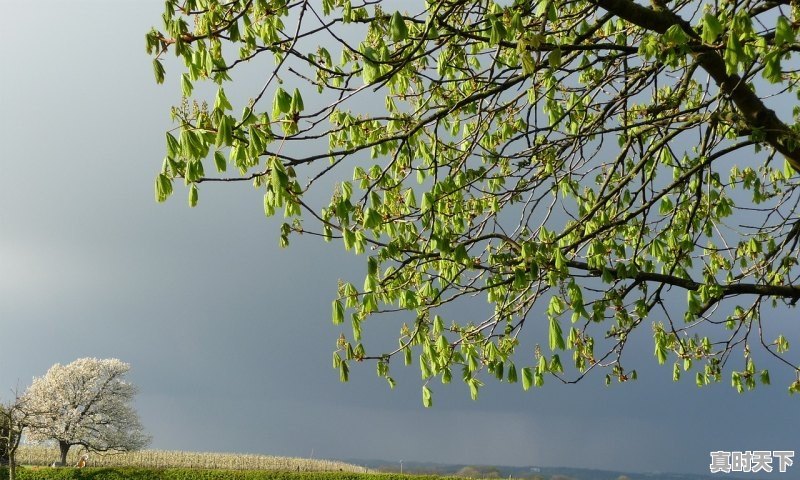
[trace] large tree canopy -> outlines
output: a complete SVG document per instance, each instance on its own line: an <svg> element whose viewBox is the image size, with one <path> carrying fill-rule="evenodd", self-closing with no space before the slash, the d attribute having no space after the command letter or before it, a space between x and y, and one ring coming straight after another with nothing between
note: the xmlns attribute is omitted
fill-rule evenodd
<svg viewBox="0 0 800 480"><path fill-rule="evenodd" d="M140 449L149 443L149 438L144 432L132 403L136 388L124 378L131 366L117 359L82 358L66 365L54 364L44 376L35 379L25 394L23 410L30 416L26 421L29 439L35 441L54 441L59 445L62 465L66 464L68 450L76 444L93 451L128 451Z"/></svg>
<svg viewBox="0 0 800 480"><path fill-rule="evenodd" d="M800 8L786 0L652 0L652 6L629 0L428 0L424 3L371 0L167 0L162 27L146 35L157 81L163 82L168 53L179 57L184 101L172 110L177 126L167 134L167 155L156 181L156 198L165 201L178 178L188 186L189 205L196 206L201 183L248 181L264 192L265 215L284 214L279 243L286 246L292 233L318 235L366 258L367 273L362 286L342 281L332 309L333 322L353 325L339 339L333 362L346 380L351 361L375 360L378 373L392 383L390 363L418 363L424 379L423 401L431 404L430 381L460 375L475 396L486 377L540 386L548 375L569 383L601 368L608 383L637 377L622 355L635 329L651 330L657 362L672 364L675 379L688 370L699 386L728 377L739 391L769 382L769 373L754 364L769 356L789 369L789 391L800 391L797 362L774 323L800 300L798 189L799 154L797 97ZM361 332L370 316L399 310L404 317L396 349L363 345ZM251 93L238 88L255 77L259 82Z"/></svg>

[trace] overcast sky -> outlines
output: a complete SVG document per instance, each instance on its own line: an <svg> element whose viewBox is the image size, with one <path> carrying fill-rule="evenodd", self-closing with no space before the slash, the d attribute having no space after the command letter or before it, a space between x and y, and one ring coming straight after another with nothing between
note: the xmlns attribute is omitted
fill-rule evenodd
<svg viewBox="0 0 800 480"><path fill-rule="evenodd" d="M130 377L141 389L135 403L157 449L245 452L310 457L373 458L461 463L590 467L640 471L708 472L710 450L795 450L800 454L798 400L786 394L786 377L773 372L774 386L738 396L727 381L698 390L691 379L673 385L670 368L656 366L646 327L638 335L639 381L607 388L598 374L576 386L548 385L533 392L491 382L475 403L462 383L435 387L434 409L421 407L418 368L396 369L399 385L393 392L374 373L374 364L354 367L349 384L341 384L329 363L338 333L329 320L338 277L356 280L364 273L364 261L315 240L294 238L289 250L278 249L277 221L264 219L259 193L246 185L202 187L199 208L188 209L183 189L165 205L154 202L153 182L164 155L163 132L170 127L169 109L181 96L176 82L155 85L143 35L160 21L161 0L115 1L0 0L0 313L0 399L7 400L14 386L26 387L52 365L87 356L120 358L132 365ZM780 478L800 478L800 460L796 466ZM788 334L794 348L800 348L797 327ZM173 68L166 73L174 80L180 72ZM395 335L395 327L378 331Z"/></svg>

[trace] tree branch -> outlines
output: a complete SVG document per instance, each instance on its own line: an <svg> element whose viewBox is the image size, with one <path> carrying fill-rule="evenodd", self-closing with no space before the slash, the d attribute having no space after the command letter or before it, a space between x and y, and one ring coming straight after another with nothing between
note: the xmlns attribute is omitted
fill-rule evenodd
<svg viewBox="0 0 800 480"><path fill-rule="evenodd" d="M718 285L722 292L719 298L743 294L778 297L795 299L800 298L800 286L788 285L776 285L745 283L734 283L736 284ZM679 287L688 290L696 291L706 284L672 275L640 271L633 275L621 272L618 268L607 268L613 277L620 280L628 279L640 282L656 282ZM572 260L567 262L568 267L586 271L595 276L600 276L603 272L599 269L591 267L585 262Z"/></svg>
<svg viewBox="0 0 800 480"><path fill-rule="evenodd" d="M752 128L763 132L766 143L785 156L796 172L800 172L800 143L789 127L779 119L775 112L767 107L758 96L738 74L727 74L725 62L718 52L709 49L701 43L697 34L689 23L676 14L668 10L654 10L638 4L631 0L593 0L594 4L623 19L648 30L662 34L674 25L678 25L688 34L695 38L688 46L697 62L714 80L724 94L730 97L747 122Z"/></svg>

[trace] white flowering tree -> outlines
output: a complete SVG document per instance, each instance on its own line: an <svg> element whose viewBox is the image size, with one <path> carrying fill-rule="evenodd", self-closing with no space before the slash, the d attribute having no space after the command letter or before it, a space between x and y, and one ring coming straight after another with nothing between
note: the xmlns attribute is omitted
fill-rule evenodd
<svg viewBox="0 0 800 480"><path fill-rule="evenodd" d="M44 376L35 379L26 393L26 408L33 414L29 424L28 438L33 441L55 441L59 445L61 465L66 464L67 453L73 445L80 445L91 451L129 451L142 448L150 442L131 403L137 388L123 378L131 366L117 359L81 358L67 365L54 364Z"/></svg>

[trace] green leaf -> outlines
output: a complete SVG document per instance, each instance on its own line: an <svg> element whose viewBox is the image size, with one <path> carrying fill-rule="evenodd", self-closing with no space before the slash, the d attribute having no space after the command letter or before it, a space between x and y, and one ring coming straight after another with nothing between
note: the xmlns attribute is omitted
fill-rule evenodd
<svg viewBox="0 0 800 480"><path fill-rule="evenodd" d="M702 33L702 39L704 43L710 44L714 43L719 36L724 30L723 26L716 16L710 13L706 13L703 18L702 24L703 28Z"/></svg>
<svg viewBox="0 0 800 480"><path fill-rule="evenodd" d="M290 105L290 112L300 112L304 110L304 106L303 99L299 90L299 89L295 88L292 97Z"/></svg>
<svg viewBox="0 0 800 480"><path fill-rule="evenodd" d="M565 349L565 344L562 331L560 324L555 316L551 316L549 323L549 346L552 351Z"/></svg>
<svg viewBox="0 0 800 480"><path fill-rule="evenodd" d="M194 183L193 182L190 186L189 193L189 203L190 207L194 207L197 205L198 199L198 189L196 184Z"/></svg>
<svg viewBox="0 0 800 480"><path fill-rule="evenodd" d="M339 325L343 323L344 315L344 308L340 300L334 300L332 303L332 323L335 325Z"/></svg>
<svg viewBox="0 0 800 480"><path fill-rule="evenodd" d="M227 161L223 153L219 151L215 151L214 154L215 165L217 169L217 171L221 173L226 171L227 167Z"/></svg>
<svg viewBox="0 0 800 480"><path fill-rule="evenodd" d="M193 87L188 74L186 73L181 75L181 83L182 93L184 97L189 97L192 95Z"/></svg>
<svg viewBox="0 0 800 480"><path fill-rule="evenodd" d="M366 85L367 84L371 84L380 74L380 65L377 63L378 57L376 50L367 44L362 44L360 49L364 63L362 71L362 77Z"/></svg>
<svg viewBox="0 0 800 480"><path fill-rule="evenodd" d="M166 133L167 149L167 153L168 157L172 158L176 158L180 151L180 145L178 141L174 136L168 132Z"/></svg>
<svg viewBox="0 0 800 480"><path fill-rule="evenodd" d="M497 45L501 43L505 38L507 32L504 25L502 21L498 19L491 22L490 34L490 38L489 42L493 45Z"/></svg>
<svg viewBox="0 0 800 480"><path fill-rule="evenodd" d="M522 370L522 384L525 391L529 390L533 383L533 373L531 367L524 367Z"/></svg>
<svg viewBox="0 0 800 480"><path fill-rule="evenodd" d="M745 54L741 42L738 40L736 35L729 35L724 54L724 58L726 66L726 71L729 75L737 73L738 69L738 64L745 60Z"/></svg>
<svg viewBox="0 0 800 480"><path fill-rule="evenodd" d="M508 367L507 374L507 378L509 383L516 383L518 380L517 371L515 365L511 362Z"/></svg>
<svg viewBox="0 0 800 480"><path fill-rule="evenodd" d="M158 84L163 84L165 77L165 70L160 60L154 58L153 63L153 68L155 79Z"/></svg>
<svg viewBox="0 0 800 480"><path fill-rule="evenodd" d="M219 120L217 128L217 132L215 138L215 146L219 147L224 145L229 147L232 143L233 138L232 131L232 123L230 117L223 115L221 119Z"/></svg>
<svg viewBox="0 0 800 480"><path fill-rule="evenodd" d="M165 174L162 173L157 176L155 184L156 198L157 202L164 202L173 192L172 180Z"/></svg>
<svg viewBox="0 0 800 480"><path fill-rule="evenodd" d="M657 357L658 363L663 365L667 359L667 350L665 342L663 335L657 335L655 338L655 348L654 355Z"/></svg>
<svg viewBox="0 0 800 480"><path fill-rule="evenodd" d="M549 64L551 68L555 70L560 68L562 63L562 53L560 48L554 48L550 53L548 57Z"/></svg>
<svg viewBox="0 0 800 480"><path fill-rule="evenodd" d="M432 372L428 360L424 354L420 356L419 361L422 380L427 379L431 377L433 373Z"/></svg>
<svg viewBox="0 0 800 480"><path fill-rule="evenodd" d="M452 373L450 369L450 368L445 367L442 372L441 382L444 384L448 384L451 382L452 378Z"/></svg>
<svg viewBox="0 0 800 480"><path fill-rule="evenodd" d="M380 214L375 210L371 208L367 208L364 214L363 225L364 228L372 229L376 229L380 227L383 220Z"/></svg>
<svg viewBox="0 0 800 480"><path fill-rule="evenodd" d="M781 63L781 54L777 51L772 51L765 55L763 61L764 68L762 71L762 77L772 83L780 83L783 79L783 75Z"/></svg>
<svg viewBox="0 0 800 480"><path fill-rule="evenodd" d="M334 369L338 369L342 361L340 356L338 352L333 352L332 360L332 364Z"/></svg>
<svg viewBox="0 0 800 480"><path fill-rule="evenodd" d="M422 396L423 404L426 408L430 408L432 405L432 393L430 389L427 385L423 385L422 390Z"/></svg>
<svg viewBox="0 0 800 480"><path fill-rule="evenodd" d="M697 292L693 290L687 290L687 307L688 305L687 311L692 314L697 313L702 307L700 299Z"/></svg>
<svg viewBox="0 0 800 480"><path fill-rule="evenodd" d="M795 40L795 35L794 30L789 19L782 15L778 17L775 32L775 46L781 46L785 44L792 44Z"/></svg>
<svg viewBox="0 0 800 480"><path fill-rule="evenodd" d="M226 96L223 88L218 88L216 96L214 106L215 109L224 110L231 110L232 106L228 100Z"/></svg>
<svg viewBox="0 0 800 480"><path fill-rule="evenodd" d="M286 91L279 87L276 91L273 101L272 117L276 119L283 113L287 113L291 110L292 97Z"/></svg>
<svg viewBox="0 0 800 480"><path fill-rule="evenodd" d="M521 64L522 62L523 72L527 75L533 75L536 71L536 64L530 52L524 49L520 54Z"/></svg>
<svg viewBox="0 0 800 480"><path fill-rule="evenodd" d="M470 395L472 400L477 400L479 393L480 388L483 384L478 379L473 377L469 379L467 383L469 387L470 391Z"/></svg>
<svg viewBox="0 0 800 480"><path fill-rule="evenodd" d="M551 359L550 363L548 367L548 370L555 373L563 373L564 371L560 358L558 354L554 354Z"/></svg>
<svg viewBox="0 0 800 480"><path fill-rule="evenodd" d="M542 387L544 383L544 377L542 372L538 371L534 371L534 386L538 387Z"/></svg>
<svg viewBox="0 0 800 480"><path fill-rule="evenodd" d="M689 37L680 25L674 24L668 28L662 36L662 41L670 45L682 45L689 41Z"/></svg>
<svg viewBox="0 0 800 480"><path fill-rule="evenodd" d="M659 208L659 213L662 215L667 215L673 213L674 209L674 206L670 198L665 196L661 200Z"/></svg>
<svg viewBox="0 0 800 480"><path fill-rule="evenodd" d="M542 354L539 358L538 366L537 367L535 373L543 374L549 371L549 368L546 357Z"/></svg>
<svg viewBox="0 0 800 480"><path fill-rule="evenodd" d="M400 42L407 39L408 35L408 29L402 16L397 10L393 15L391 21L391 32L392 38L394 42Z"/></svg>

